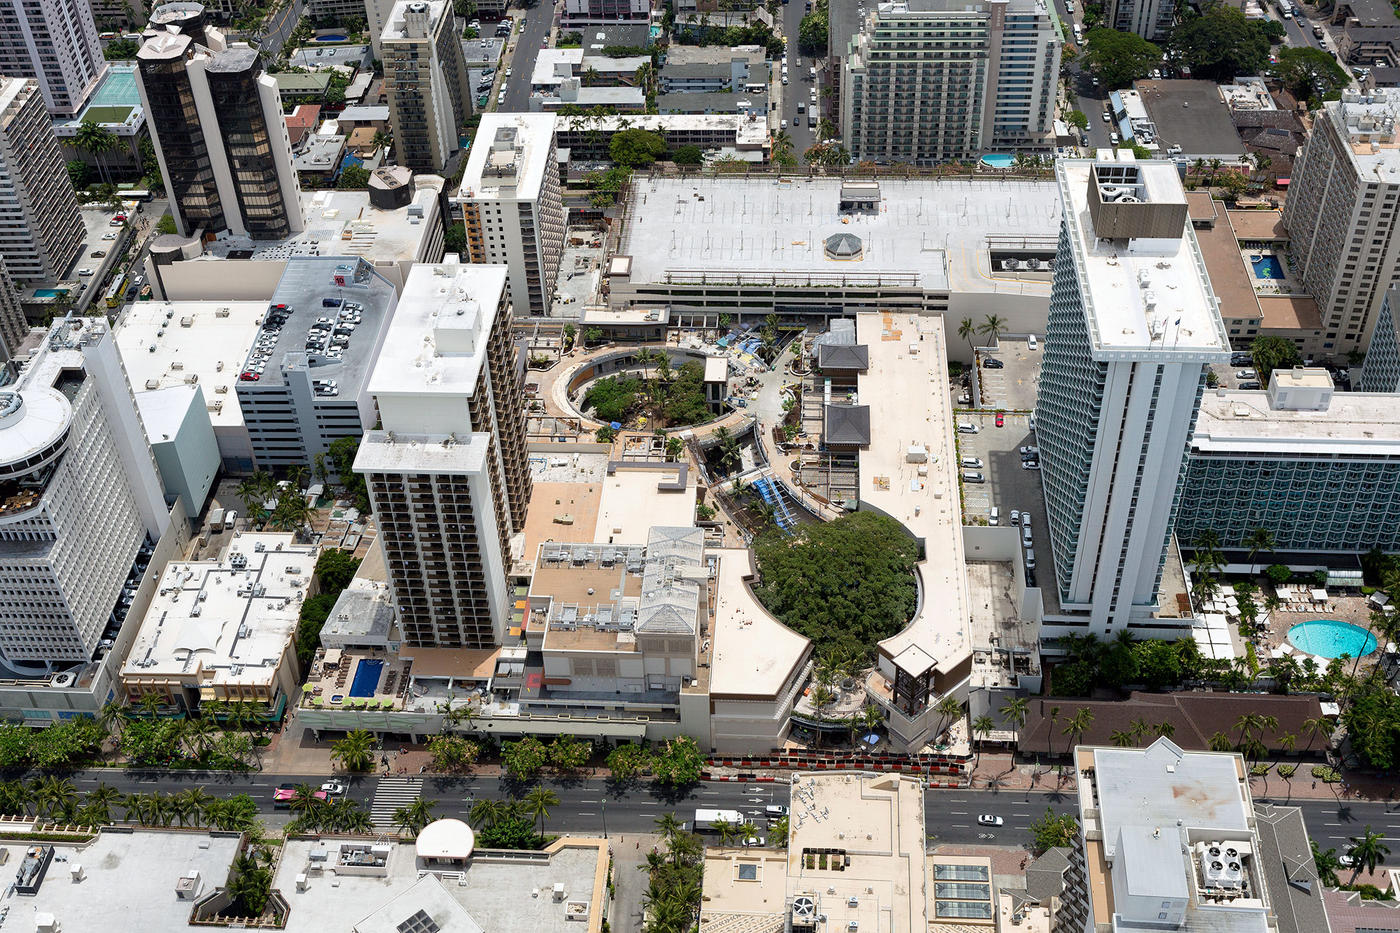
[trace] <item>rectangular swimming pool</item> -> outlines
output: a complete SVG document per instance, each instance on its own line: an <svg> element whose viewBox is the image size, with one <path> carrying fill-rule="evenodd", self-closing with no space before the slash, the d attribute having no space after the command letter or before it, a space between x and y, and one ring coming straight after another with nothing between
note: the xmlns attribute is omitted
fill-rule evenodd
<svg viewBox="0 0 1400 933"><path fill-rule="evenodd" d="M352 697L373 697L381 676L384 661L375 659L363 659L358 662L348 695Z"/></svg>

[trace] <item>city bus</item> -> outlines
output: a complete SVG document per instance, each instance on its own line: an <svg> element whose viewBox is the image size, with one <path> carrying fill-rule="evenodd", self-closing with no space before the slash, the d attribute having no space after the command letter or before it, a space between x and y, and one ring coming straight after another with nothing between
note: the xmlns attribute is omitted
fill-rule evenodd
<svg viewBox="0 0 1400 933"><path fill-rule="evenodd" d="M105 304L109 308L117 308L123 303L124 295L128 285L128 280L126 274L120 274L113 278L112 284L104 295Z"/></svg>

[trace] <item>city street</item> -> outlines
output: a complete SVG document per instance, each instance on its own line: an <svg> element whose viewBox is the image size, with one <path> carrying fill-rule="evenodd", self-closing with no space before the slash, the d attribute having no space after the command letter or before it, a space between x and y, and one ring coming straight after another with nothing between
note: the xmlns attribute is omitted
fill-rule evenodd
<svg viewBox="0 0 1400 933"><path fill-rule="evenodd" d="M524 29L520 28L518 19L512 46L508 47L503 60L505 67L511 70L511 77L505 80L506 97L504 103L495 109L508 112L528 112L532 71L539 52L549 35L555 14L555 4L546 0L541 1L524 9L523 15ZM498 83L496 93L502 87ZM494 99L489 105L495 106Z"/></svg>
<svg viewBox="0 0 1400 933"><path fill-rule="evenodd" d="M792 141L792 153L800 162L804 153L817 141L814 122L820 112L820 97L816 111L812 106L811 90L819 85L811 80L809 70L818 61L797 51L800 23L804 15L804 0L790 0L782 9L782 34L786 42L786 53L789 65L789 82L785 87L781 82L781 60L773 62L773 83L780 112L775 121L774 132L778 131L781 120L787 120L787 131ZM803 113L798 112L799 103L803 108Z"/></svg>

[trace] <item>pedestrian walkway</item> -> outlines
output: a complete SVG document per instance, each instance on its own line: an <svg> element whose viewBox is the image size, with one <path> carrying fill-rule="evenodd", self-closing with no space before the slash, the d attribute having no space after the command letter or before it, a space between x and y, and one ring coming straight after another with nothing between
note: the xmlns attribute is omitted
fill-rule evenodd
<svg viewBox="0 0 1400 933"><path fill-rule="evenodd" d="M392 826L394 813L398 808L410 805L422 794L424 783L423 778L384 777L378 783L370 810L371 821L378 827L382 828Z"/></svg>

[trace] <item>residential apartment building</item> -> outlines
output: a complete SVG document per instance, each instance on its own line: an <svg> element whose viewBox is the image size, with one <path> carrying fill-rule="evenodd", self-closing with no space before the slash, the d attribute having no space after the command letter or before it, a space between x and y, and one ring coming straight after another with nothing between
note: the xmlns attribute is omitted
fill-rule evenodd
<svg viewBox="0 0 1400 933"><path fill-rule="evenodd" d="M1065 888L1061 899L1074 915L1088 915L1082 930L1213 930L1229 933L1256 931L1328 931L1323 886L1317 875L1304 822L1298 808L1254 804L1249 786L1249 766L1238 753L1186 752L1164 737L1145 748L1076 747L1074 753L1078 785L1079 832L1071 856L1082 882Z"/></svg>
<svg viewBox="0 0 1400 933"><path fill-rule="evenodd" d="M393 6L379 41L384 75L384 87L390 107L397 161L419 172L439 172L459 149L459 131L469 113L471 98L468 74L461 45L461 29L448 0L402 0Z"/></svg>
<svg viewBox="0 0 1400 933"><path fill-rule="evenodd" d="M66 275L81 251L84 233L76 199L64 169L64 162L38 87L34 80L0 77L0 256L4 256L9 276L18 282L51 282Z"/></svg>
<svg viewBox="0 0 1400 933"><path fill-rule="evenodd" d="M0 254L0 364L7 362L15 353L29 331L28 325L22 309L18 290L7 269L3 254Z"/></svg>
<svg viewBox="0 0 1400 933"><path fill-rule="evenodd" d="M98 33L118 31L143 28L148 18L149 4L142 0L87 0Z"/></svg>
<svg viewBox="0 0 1400 933"><path fill-rule="evenodd" d="M48 112L53 116L70 117L83 109L108 71L91 10L85 0L0 0L0 75L36 80Z"/></svg>
<svg viewBox="0 0 1400 933"><path fill-rule="evenodd" d="M490 114L484 115L462 179L462 186L456 200L464 217L470 262L502 264L509 268L509 296L515 315L546 315L552 303L563 247L565 223L555 145L556 116L548 114Z"/></svg>
<svg viewBox="0 0 1400 933"><path fill-rule="evenodd" d="M1289 263L1319 307L1327 352L1339 356L1353 350L1365 351L1386 289L1395 280L1400 259L1400 239L1391 236L1400 214L1400 149L1396 148L1396 117L1400 110L1400 93L1378 88L1365 97L1352 89L1344 92L1341 100L1327 102L1318 113L1313 132L1297 161L1284 210L1284 224L1290 239Z"/></svg>
<svg viewBox="0 0 1400 933"><path fill-rule="evenodd" d="M743 92L766 93L770 78L765 49L756 46L728 47L698 46L677 46L675 52L668 52L667 58L658 75L661 94Z"/></svg>
<svg viewBox="0 0 1400 933"><path fill-rule="evenodd" d="M105 319L69 319L57 323L17 381L0 390L0 432L5 440L0 486L0 663L12 673L34 673L93 660L141 548L159 540L171 524L160 480L124 370Z"/></svg>
<svg viewBox="0 0 1400 933"><path fill-rule="evenodd" d="M502 643L513 606L508 581L511 536L522 530L531 489L525 448L523 382L510 332L511 315L504 267L498 265L415 265L368 382L381 426L365 434L354 468L367 477L403 641L412 647L489 648Z"/></svg>
<svg viewBox="0 0 1400 933"><path fill-rule="evenodd" d="M257 240L281 239L303 230L299 186L275 80L263 71L258 51L246 46L227 46L220 32L197 21L166 26L166 31L151 31L138 54L138 84L173 216L180 232L187 236L228 233Z"/></svg>
<svg viewBox="0 0 1400 933"><path fill-rule="evenodd" d="M622 23L648 23L651 15L651 0L565 0L561 24L565 27L592 25L604 25Z"/></svg>
<svg viewBox="0 0 1400 933"><path fill-rule="evenodd" d="M1169 0L1111 0L1105 11L1108 23L1116 30L1134 33L1150 41L1157 42L1167 39L1174 23L1175 4Z"/></svg>
<svg viewBox="0 0 1400 933"><path fill-rule="evenodd" d="M927 164L972 157L986 151L1047 150L1053 143L1053 119L1061 46L1050 7L1042 0L991 0L963 5L945 0L900 0L881 3L868 13L842 59L840 120L844 139L854 158L885 163Z"/></svg>
<svg viewBox="0 0 1400 933"><path fill-rule="evenodd" d="M1207 530L1218 535L1224 550L1245 561L1246 539L1258 527L1271 531L1280 560L1290 551L1307 561L1324 554L1362 554L1377 546L1386 552L1400 550L1400 433L1394 418L1397 396L1364 392L1336 392L1327 369L1274 370L1267 391L1207 391L1195 426L1175 529L1180 541L1192 541Z"/></svg>
<svg viewBox="0 0 1400 933"><path fill-rule="evenodd" d="M1229 361L1229 342L1189 219L1187 202L1173 164L1128 159L1072 160L1056 163L1065 212L1057 249L1036 412L1037 432L1054 569L1045 585L1057 587L1060 613L1045 619L1044 636L1055 637L1057 624L1079 627L1103 638L1129 627L1144 631L1179 627L1180 621L1154 620L1194 422L1209 363Z"/></svg>
<svg viewBox="0 0 1400 933"><path fill-rule="evenodd" d="M368 387L370 369L379 353L399 298L393 284L363 259L340 256L297 256L289 260L236 378L235 392L257 469L278 471L297 466L309 467L339 439L358 437L377 420Z"/></svg>

